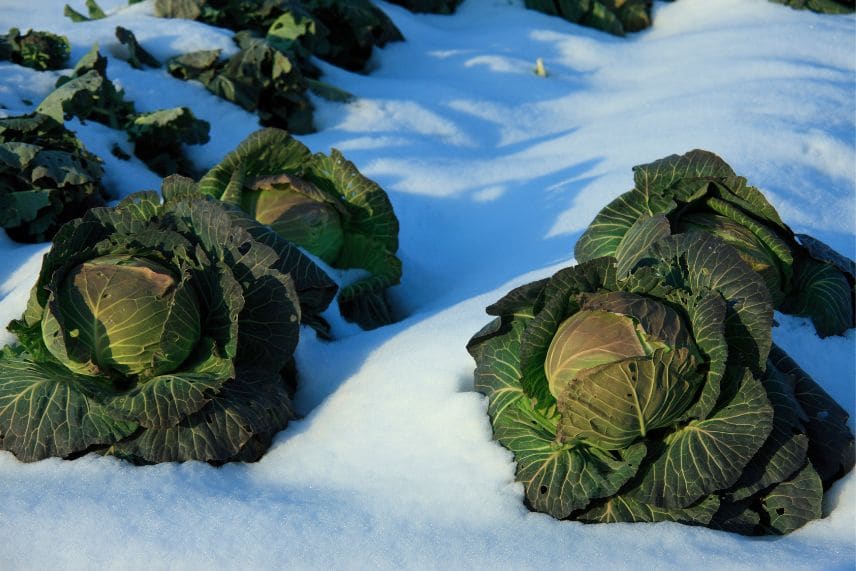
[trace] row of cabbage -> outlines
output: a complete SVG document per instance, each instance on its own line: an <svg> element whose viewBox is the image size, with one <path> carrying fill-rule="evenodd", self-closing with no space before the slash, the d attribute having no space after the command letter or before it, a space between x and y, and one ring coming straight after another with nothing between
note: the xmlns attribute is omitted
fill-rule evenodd
<svg viewBox="0 0 856 571"><path fill-rule="evenodd" d="M302 323L329 337L323 313L338 287L302 250L337 268L364 268L370 275L338 292L340 313L367 329L394 321L385 291L400 280L397 221L386 193L339 153L314 154L286 132L273 127L257 132L201 177L181 155L181 144L206 142L208 126L183 108L140 115L106 77L106 60L95 47L30 115L0 119L0 223L11 237L31 242L54 238L23 316L9 325L19 343L0 352L0 446L25 461L96 453L115 455L135 462L256 460L295 414L290 403L298 378L293 356ZM529 506L557 517L589 521L677 521L747 533L786 533L821 515L822 492L853 466L853 442L845 412L771 340L774 309L811 318L821 336L841 334L853 326L853 263L810 237L793 234L762 195L712 153L696 151L636 167L636 187L603 209L576 245L578 265L512 292L488 310L498 318L474 337L468 347L477 361L476 388L488 396L495 438L514 453ZM257 111L263 124L310 126L294 109L288 77L312 78L311 54L347 67L363 66L372 46L397 38L368 16L380 12L369 3L301 2L300 11L282 12L283 2L252 2L258 11L237 11L243 2L158 1L160 14L238 25L240 52L224 64L214 52L186 54L166 64L173 75L202 81L210 90ZM71 115L128 131L137 155L158 172L190 174L165 178L161 191L134 194L113 208L105 208L100 164L62 124ZM11 31L6 40L17 60L47 69L68 55L67 40L48 34ZM116 28L133 66L160 66L126 29ZM344 12L362 34L330 33ZM331 45L331 38L373 38L362 53L353 43ZM315 79L299 84L329 95L339 91ZM227 70L267 70L242 82ZM77 20L105 16L91 0L88 17L68 9Z"/></svg>

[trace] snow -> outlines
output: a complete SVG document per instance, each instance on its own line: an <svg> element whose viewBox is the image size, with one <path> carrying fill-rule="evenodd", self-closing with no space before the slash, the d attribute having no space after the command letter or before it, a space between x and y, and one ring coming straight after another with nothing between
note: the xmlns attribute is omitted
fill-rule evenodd
<svg viewBox="0 0 856 571"><path fill-rule="evenodd" d="M524 9L520 0L466 0L454 16L417 15L379 1L408 39L377 51L368 74L355 74L321 63L327 81L358 96L350 105L315 100L318 133L299 138L316 152L336 147L388 191L401 223L402 284L391 292L403 321L365 333L328 311L336 340L325 344L305 329L298 351L300 421L290 424L259 463L215 468L197 462L136 467L112 458L51 459L26 465L0 451L0 569L85 568L566 568L853 569L856 564L856 478L851 474L835 485L825 500L825 517L784 538L750 538L671 523L584 525L526 511L510 453L492 441L484 397L472 392L472 361L464 349L467 339L488 320L483 308L512 288L570 265L575 241L599 208L632 185L631 166L698 147L714 151L763 191L795 231L812 234L852 258L856 252L856 18L794 11L763 0L686 0L657 4L654 28L623 40ZM0 0L0 28L45 29L69 35L76 60L97 40L107 54L119 53L112 29L118 24L133 30L144 47L160 59L194 49L233 49L230 32L201 24L152 18L152 0L126 8L124 0L99 2L112 16L99 22L74 24L62 16L63 0ZM188 151L199 167L211 166L258 126L254 116L209 94L200 85L172 79L162 70L140 72L111 56L108 72L141 111L184 104L212 124L211 143ZM856 334L820 340L806 320L778 315L774 338L852 414L856 411ZM17 245L0 233L0 323L20 316L47 245ZM113 141L127 146L122 135L95 123L71 124L90 150L105 158L105 182L117 196L157 186L159 180L138 161L121 162L108 152ZM0 62L0 102L10 114L30 111L50 90L58 72L34 72ZM541 57L549 74L545 79L532 72ZM14 339L3 331L0 344Z"/></svg>

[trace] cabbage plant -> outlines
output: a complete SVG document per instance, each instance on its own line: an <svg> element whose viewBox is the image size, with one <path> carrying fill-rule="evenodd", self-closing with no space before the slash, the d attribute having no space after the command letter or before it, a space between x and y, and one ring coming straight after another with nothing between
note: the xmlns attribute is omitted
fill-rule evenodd
<svg viewBox="0 0 856 571"><path fill-rule="evenodd" d="M852 0L769 0L772 2L785 5L794 9L806 9L814 12L828 14L844 14L853 13L856 8L856 1Z"/></svg>
<svg viewBox="0 0 856 571"><path fill-rule="evenodd" d="M116 88L107 75L107 58L101 55L96 44L78 63L70 75L61 77L57 80L56 89L46 96L37 108L38 112L50 116L59 122L73 115L81 120L93 120L112 128L124 130L134 145L134 153L152 170L163 177L172 174L195 175L193 164L184 155L183 144L205 144L209 139L209 123L195 117L189 108L183 107L160 110L148 113L137 113L133 102L126 100L123 90ZM122 35L117 27L117 33L126 39L134 36L126 30ZM132 59L141 57L141 52L131 49Z"/></svg>
<svg viewBox="0 0 856 571"><path fill-rule="evenodd" d="M6 35L0 35L0 61L5 60L41 71L63 69L70 55L70 43L66 37L48 32L28 30L24 35L16 28L11 28Z"/></svg>
<svg viewBox="0 0 856 571"><path fill-rule="evenodd" d="M652 241L673 233L703 232L717 236L737 249L742 259L762 277L772 297L775 308L785 313L810 317L820 337L841 334L854 325L854 263L808 235L794 233L781 219L777 212L758 189L748 185L746 179L737 175L720 157L707 151L695 150L683 155L672 155L649 164L634 167L634 188L618 197L601 210L577 242L574 253L577 260L583 262L603 256L615 256L623 273L645 256L645 248Z"/></svg>
<svg viewBox="0 0 856 571"><path fill-rule="evenodd" d="M652 22L651 12L652 0L525 0L525 7L548 14L558 16L568 21L620 36L626 33L639 31L650 26Z"/></svg>
<svg viewBox="0 0 856 571"><path fill-rule="evenodd" d="M161 17L199 20L209 24L234 30L265 34L279 21L280 28L286 22L291 22L291 31L302 49L337 66L356 71L362 70L371 56L375 46L381 47L390 42L403 40L402 35L385 13L368 0L248 0L155 0L155 14Z"/></svg>
<svg viewBox="0 0 856 571"><path fill-rule="evenodd" d="M219 50L202 50L174 57L167 62L167 68L172 75L181 79L199 81L212 93L259 115L262 125L286 128L296 133L307 133L313 131L312 113L313 109L306 93L308 86L294 55L277 49L267 40L239 33L236 37L241 50L222 62Z"/></svg>
<svg viewBox="0 0 856 571"><path fill-rule="evenodd" d="M81 215L89 208L104 205L108 195L101 183L103 172L101 160L87 150L79 139L61 123L46 115L35 113L29 115L0 118L0 225L12 239L21 242L40 242L49 240L64 222Z"/></svg>
<svg viewBox="0 0 856 571"><path fill-rule="evenodd" d="M134 194L114 208L96 208L62 227L45 259L23 316L9 325L19 342L0 351L0 447L27 462L49 457L72 458L90 452L120 456L139 463L198 460L220 463L232 460L254 460L262 454L272 438L294 415L290 399L296 383L294 357L302 314L321 311L333 297L336 288L314 263L272 232L214 200L197 193L193 182L174 176L163 183L164 204L154 191Z"/></svg>
<svg viewBox="0 0 856 571"><path fill-rule="evenodd" d="M740 259L738 252L714 236L696 233L665 237L650 246L647 257L624 275L613 257L603 257L561 270L551 277L517 288L486 310L497 317L471 339L467 348L476 360L475 389L486 395L495 439L515 454L517 479L523 485L528 506L557 518L593 522L673 521L750 534L785 534L820 516L824 488L853 466L853 437L846 425L847 414L778 348L771 353L772 302L763 280Z"/></svg>
<svg viewBox="0 0 856 571"><path fill-rule="evenodd" d="M367 271L369 276L343 287L339 295L339 305L343 317L368 329L391 323L394 319L385 294L387 288L398 283L401 275L401 263L395 254L398 248L398 222L387 195L377 184L365 177L334 148L329 156L321 153L312 154L307 147L282 130L270 128L253 133L200 180L199 187L202 192L240 207L260 222L269 226L281 236L305 249L336 268L359 268Z"/></svg>
<svg viewBox="0 0 856 571"><path fill-rule="evenodd" d="M463 0L390 0L391 3L403 6L412 12L423 13L427 13L450 14L454 13L457 7Z"/></svg>

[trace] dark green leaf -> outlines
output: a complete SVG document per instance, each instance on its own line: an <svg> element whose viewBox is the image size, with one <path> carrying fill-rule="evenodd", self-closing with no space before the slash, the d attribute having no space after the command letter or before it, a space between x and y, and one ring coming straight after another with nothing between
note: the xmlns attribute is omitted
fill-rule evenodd
<svg viewBox="0 0 856 571"><path fill-rule="evenodd" d="M841 335L848 329L854 326L854 294L853 285L841 271L832 263L822 262L806 257L799 257L794 265L793 290L781 308L783 312L810 317L820 338L832 335Z"/></svg>
<svg viewBox="0 0 856 571"><path fill-rule="evenodd" d="M517 465L517 478L524 486L527 500L534 509L548 513L561 520L576 510L586 507L591 500L612 495L635 474L645 454L645 445L640 443L620 451L615 455L579 444L561 445L557 442L554 431L547 429L533 417L538 412L532 411L525 398L517 400L494 420L494 431L497 439L515 454Z"/></svg>
<svg viewBox="0 0 856 571"><path fill-rule="evenodd" d="M283 428L294 416L285 386L279 374L261 369L239 369L235 380L224 385L222 389L204 408L180 421L177 425L168 428L143 430L139 435L114 447L110 453L130 457L147 462L179 461L196 460L222 462L236 455L255 434L271 434Z"/></svg>
<svg viewBox="0 0 856 571"><path fill-rule="evenodd" d="M774 345L770 355L770 365L782 374L790 378L794 384L795 397L805 414L804 420L809 441L808 455L814 468L827 486L853 468L856 458L854 450L854 437L848 426L849 414L782 350Z"/></svg>
<svg viewBox="0 0 856 571"><path fill-rule="evenodd" d="M137 69L143 69L144 67L159 68L160 64L156 59L139 44L134 34L129 30L120 26L116 26L115 34L119 42L127 47L129 54L128 64Z"/></svg>
<svg viewBox="0 0 856 571"><path fill-rule="evenodd" d="M663 450L658 450L643 468L639 485L625 495L642 502L669 508L680 508L689 506L704 496L732 486L739 478L747 464L762 446L771 432L773 423L773 410L767 398L763 385L747 370L743 375L738 392L723 408L705 420L693 421L669 435Z"/></svg>
<svg viewBox="0 0 856 571"><path fill-rule="evenodd" d="M617 261L617 273L619 278L625 277L634 268L636 264L645 254L647 249L655 242L671 234L670 225L667 218L662 215L658 215L638 219L622 238L615 251L615 257Z"/></svg>
<svg viewBox="0 0 856 571"><path fill-rule="evenodd" d="M819 519L822 514L822 505L823 486L820 478L809 461L793 478L774 487L762 500L762 505L769 519L764 526L771 532L784 535L792 532L812 520Z"/></svg>
<svg viewBox="0 0 856 571"><path fill-rule="evenodd" d="M0 448L13 452L19 460L29 462L53 456L63 457L86 450L93 446L110 444L136 431L136 424L116 419L94 396L108 389L99 385L100 381L75 375L58 364L30 362L25 356L13 359L0 356Z"/></svg>

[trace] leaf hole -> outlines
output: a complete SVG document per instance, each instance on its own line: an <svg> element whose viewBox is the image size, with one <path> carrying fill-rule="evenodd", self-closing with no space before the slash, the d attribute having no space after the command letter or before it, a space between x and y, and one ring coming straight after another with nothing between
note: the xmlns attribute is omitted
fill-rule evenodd
<svg viewBox="0 0 856 571"><path fill-rule="evenodd" d="M542 485L540 488L540 493L542 494L546 494L548 490L547 486Z"/></svg>
<svg viewBox="0 0 856 571"><path fill-rule="evenodd" d="M785 509L780 507L781 508L777 508L776 511L777 515L781 516L782 515L785 513Z"/></svg>
<svg viewBox="0 0 856 571"><path fill-rule="evenodd" d="M245 255L249 252L251 247L251 243L249 242L244 242L238 246L238 250L240 254Z"/></svg>

